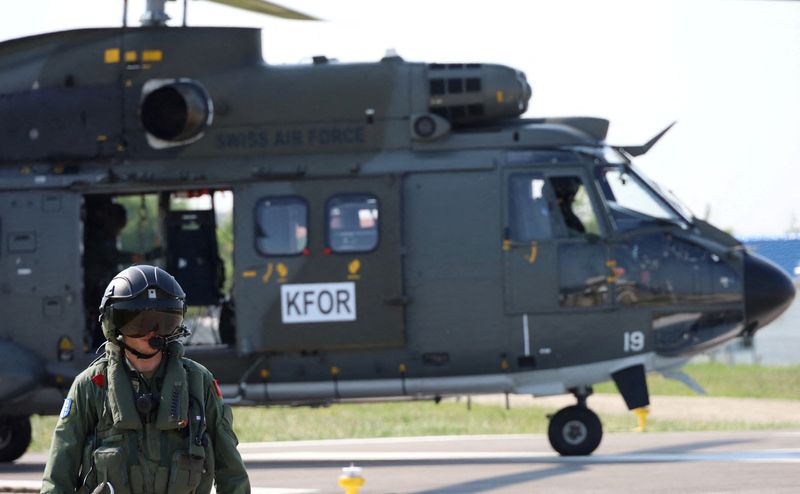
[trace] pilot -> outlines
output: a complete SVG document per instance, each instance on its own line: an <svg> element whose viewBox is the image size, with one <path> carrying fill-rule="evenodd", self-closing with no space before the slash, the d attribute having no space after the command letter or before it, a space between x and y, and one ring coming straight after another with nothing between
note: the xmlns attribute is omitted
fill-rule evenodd
<svg viewBox="0 0 800 494"><path fill-rule="evenodd" d="M585 233L585 227L580 219L575 213L573 209L573 204L582 184L579 178L575 177L555 177L550 179L561 212L568 230L568 233L572 235Z"/></svg>
<svg viewBox="0 0 800 494"><path fill-rule="evenodd" d="M184 335L185 293L174 278L162 269L145 264L127 268L115 276L108 286L100 304L102 328L106 339L105 354L76 377L61 410L44 473L42 493L108 492L125 493L209 493L215 481L217 492L230 494L249 493L250 487L247 473L237 449L238 440L233 430L231 408L223 403L219 386L205 366L183 357L183 346L177 339Z"/></svg>

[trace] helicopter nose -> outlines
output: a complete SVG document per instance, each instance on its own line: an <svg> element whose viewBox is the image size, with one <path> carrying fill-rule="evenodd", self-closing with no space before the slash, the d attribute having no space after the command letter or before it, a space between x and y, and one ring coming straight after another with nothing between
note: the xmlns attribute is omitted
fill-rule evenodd
<svg viewBox="0 0 800 494"><path fill-rule="evenodd" d="M775 319L788 308L795 296L796 291L793 282L785 272L773 263L762 257L754 254L749 253L745 256L744 265L746 328L751 332L763 327Z"/></svg>

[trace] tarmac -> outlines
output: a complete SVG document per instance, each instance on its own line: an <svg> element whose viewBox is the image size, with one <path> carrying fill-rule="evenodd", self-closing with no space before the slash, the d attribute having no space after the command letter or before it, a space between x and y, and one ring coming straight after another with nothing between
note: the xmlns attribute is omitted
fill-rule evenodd
<svg viewBox="0 0 800 494"><path fill-rule="evenodd" d="M252 443L239 445L249 473L254 494L331 494L344 492L336 483L343 468L353 464L361 468L366 483L360 494L441 494L482 493L503 494L537 492L580 493L612 493L627 492L648 493L796 493L800 482L800 429L787 431L675 433L608 433L594 455L587 457L560 457L551 451L545 435L450 436ZM46 454L30 452L15 464L0 466L0 492L37 492Z"/></svg>
<svg viewBox="0 0 800 494"><path fill-rule="evenodd" d="M553 452L545 434L392 438L254 443L242 443L239 447L250 474L254 494L320 494L344 492L335 483L343 468L353 463L364 468L365 485L360 494L381 493L445 494L450 493L603 492L677 492L796 493L800 484L800 400L772 400L699 396L679 397L651 397L650 420L685 420L755 424L790 424L792 430L748 432L606 433L599 449L590 457L561 458ZM29 453L13 464L0 466L0 493L38 493L47 453ZM515 407L536 406L557 409L574 403L573 396L542 397L489 395L458 399L461 403L486 404ZM619 394L594 394L587 404L601 416L630 414Z"/></svg>

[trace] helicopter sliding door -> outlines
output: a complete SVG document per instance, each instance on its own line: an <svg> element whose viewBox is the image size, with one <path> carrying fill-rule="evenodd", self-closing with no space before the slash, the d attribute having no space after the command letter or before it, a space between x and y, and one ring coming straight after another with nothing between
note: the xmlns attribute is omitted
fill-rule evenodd
<svg viewBox="0 0 800 494"><path fill-rule="evenodd" d="M235 191L235 264L234 295L236 302L240 352L308 351L399 346L404 343L402 268L400 225L400 180L390 177L264 182L245 186Z"/></svg>
<svg viewBox="0 0 800 494"><path fill-rule="evenodd" d="M505 174L507 222L504 263L506 313L513 314L556 311L562 308L595 307L608 305L607 246L599 241L600 227L589 190L585 185L589 183L581 169L570 170L560 167L552 170L508 169Z"/></svg>

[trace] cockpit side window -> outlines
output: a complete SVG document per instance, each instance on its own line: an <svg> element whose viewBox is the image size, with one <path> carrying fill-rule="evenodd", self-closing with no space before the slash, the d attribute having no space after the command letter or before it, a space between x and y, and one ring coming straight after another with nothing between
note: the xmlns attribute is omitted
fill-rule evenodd
<svg viewBox="0 0 800 494"><path fill-rule="evenodd" d="M301 254L307 246L308 208L307 203L300 197L268 197L258 202L256 209L256 248L260 254L270 256L284 256Z"/></svg>
<svg viewBox="0 0 800 494"><path fill-rule="evenodd" d="M548 183L543 174L511 174L509 181L509 232L511 241L524 242L554 238L552 212L555 205L555 199Z"/></svg>
<svg viewBox="0 0 800 494"><path fill-rule="evenodd" d="M509 186L509 218L510 240L520 242L556 238L580 236L587 234L599 235L598 221L582 179L578 175L548 176L537 174L511 174Z"/></svg>
<svg viewBox="0 0 800 494"><path fill-rule="evenodd" d="M565 233L561 236L581 236L587 234L599 235L598 221L585 186L581 178L577 175L551 176L549 180L555 195L558 210L562 219Z"/></svg>
<svg viewBox="0 0 800 494"><path fill-rule="evenodd" d="M683 224L682 219L671 209L651 190L646 186L640 178L620 167L597 168L598 179L613 220L618 230L629 230L637 228L647 223L655 223L666 222L678 224Z"/></svg>

